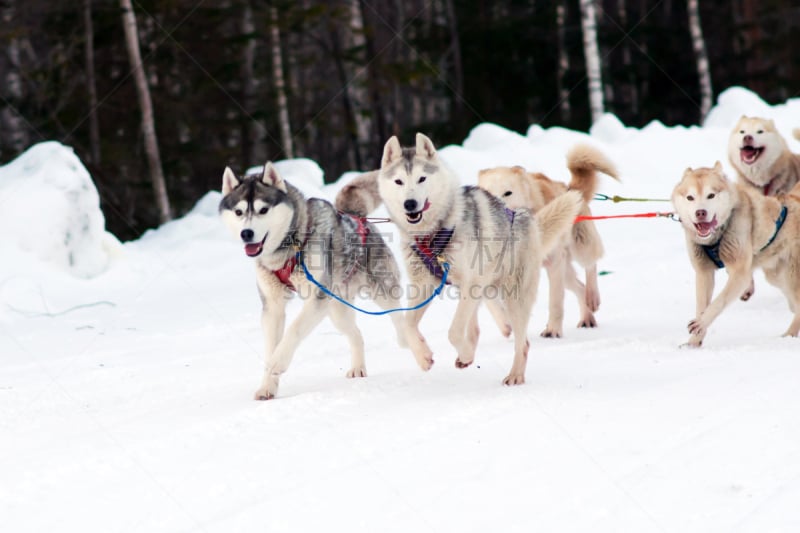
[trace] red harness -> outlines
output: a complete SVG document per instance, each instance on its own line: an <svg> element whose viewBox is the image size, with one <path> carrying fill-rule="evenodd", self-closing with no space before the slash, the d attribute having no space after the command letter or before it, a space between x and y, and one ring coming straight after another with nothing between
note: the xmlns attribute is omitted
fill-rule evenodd
<svg viewBox="0 0 800 533"><path fill-rule="evenodd" d="M288 259L280 269L273 271L273 273L281 283L292 291L296 292L295 286L291 283L290 278L298 263L298 254L294 254Z"/></svg>

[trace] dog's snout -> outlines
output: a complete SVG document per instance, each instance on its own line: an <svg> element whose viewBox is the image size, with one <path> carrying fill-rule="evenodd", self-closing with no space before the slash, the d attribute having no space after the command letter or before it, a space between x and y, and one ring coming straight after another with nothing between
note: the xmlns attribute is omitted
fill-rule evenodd
<svg viewBox="0 0 800 533"><path fill-rule="evenodd" d="M752 135L750 134L746 134L743 140L745 142L743 143L749 144L753 143L754 139Z"/></svg>
<svg viewBox="0 0 800 533"><path fill-rule="evenodd" d="M247 242L249 242L253 240L254 236L254 231L250 229L243 229L240 234L242 241Z"/></svg>
<svg viewBox="0 0 800 533"><path fill-rule="evenodd" d="M706 219L707 217L707 211L704 209L697 209L695 213L696 218L701 221Z"/></svg>
<svg viewBox="0 0 800 533"><path fill-rule="evenodd" d="M412 213L417 211L418 203L416 200L412 199L407 199L404 203L404 209L408 212Z"/></svg>

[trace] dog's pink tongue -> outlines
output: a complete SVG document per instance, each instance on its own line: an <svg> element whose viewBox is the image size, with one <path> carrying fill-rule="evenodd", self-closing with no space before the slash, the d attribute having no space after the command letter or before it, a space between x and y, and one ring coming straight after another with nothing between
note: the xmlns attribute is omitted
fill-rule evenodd
<svg viewBox="0 0 800 533"><path fill-rule="evenodd" d="M697 223L696 226L698 233L702 236L706 236L711 233L714 226L713 222L704 222L702 223Z"/></svg>
<svg viewBox="0 0 800 533"><path fill-rule="evenodd" d="M742 161L748 164L753 163L757 158L759 152L756 148L747 146L741 149L740 153Z"/></svg>
<svg viewBox="0 0 800 533"><path fill-rule="evenodd" d="M262 250L263 245L259 242L260 243L255 243L245 244L244 249L245 247L245 253L249 256L253 257L258 255Z"/></svg>

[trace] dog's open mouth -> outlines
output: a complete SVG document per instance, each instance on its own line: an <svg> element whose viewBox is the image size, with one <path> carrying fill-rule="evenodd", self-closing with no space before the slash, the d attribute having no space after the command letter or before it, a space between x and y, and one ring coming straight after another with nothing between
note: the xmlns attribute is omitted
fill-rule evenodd
<svg viewBox="0 0 800 533"><path fill-rule="evenodd" d="M408 211L406 214L407 221L411 224L416 224L420 222L423 217L423 213L430 208L430 204L427 198L422 209L418 211L410 213Z"/></svg>
<svg viewBox="0 0 800 533"><path fill-rule="evenodd" d="M716 216L710 221L698 222L694 223L694 226L698 235L703 238L707 237L713 233L716 228L718 224Z"/></svg>
<svg viewBox="0 0 800 533"><path fill-rule="evenodd" d="M259 242L253 243L246 243L244 246L245 253L250 257L257 257L263 250L263 246L267 236L266 234L263 239Z"/></svg>
<svg viewBox="0 0 800 533"><path fill-rule="evenodd" d="M764 147L757 147L749 145L743 146L740 150L740 155L741 161L746 164L751 165L755 163L758 159L764 150Z"/></svg>

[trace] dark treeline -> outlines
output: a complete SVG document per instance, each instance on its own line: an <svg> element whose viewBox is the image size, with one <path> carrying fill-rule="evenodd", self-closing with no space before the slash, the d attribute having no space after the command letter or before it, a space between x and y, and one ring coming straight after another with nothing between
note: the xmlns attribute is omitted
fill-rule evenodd
<svg viewBox="0 0 800 533"><path fill-rule="evenodd" d="M133 4L144 71L153 105L158 148L173 214L180 215L208 190L218 189L225 164L238 170L291 155L317 160L331 181L347 170L376 168L384 142L395 133L407 144L415 131L425 131L438 144L460 142L474 125L488 120L523 133L532 122L586 130L591 124L580 0L544 1L373 0L287 1L225 0L135 0ZM0 5L0 158L5 163L34 143L53 138L73 147L89 168L99 188L109 230L126 240L159 223L138 102L118 0L84 0L72 2L1 0ZM687 0L596 0L596 23L605 108L630 126L641 126L655 118L669 125L698 123L701 119L697 59L689 29ZM797 95L800 86L799 7L790 0L732 0L700 3L699 9L714 94L734 84L748 87L772 104Z"/></svg>

